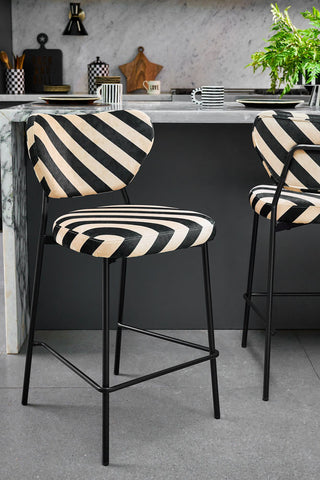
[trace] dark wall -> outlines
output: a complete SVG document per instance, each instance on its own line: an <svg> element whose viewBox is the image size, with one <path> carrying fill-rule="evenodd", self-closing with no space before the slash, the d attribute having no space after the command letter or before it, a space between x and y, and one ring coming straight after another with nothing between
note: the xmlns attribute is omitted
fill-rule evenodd
<svg viewBox="0 0 320 480"><path fill-rule="evenodd" d="M251 234L252 213L248 200L249 189L255 185L268 182L268 178L252 147L251 138L251 125L162 125L155 125L156 139L152 152L128 190L133 202L175 206L207 213L217 221L217 236L210 245L214 309L216 327L222 329L241 329L244 305L242 295L245 290ZM143 327L163 329L205 328L205 317L201 260L201 249L196 248L187 250L128 260L128 283L125 312L126 321ZM101 285L101 260L79 254L57 246L47 246L39 309L39 327L51 329L100 329ZM318 245L320 233L319 227L315 225L278 233L276 288L288 289L316 290L320 277ZM305 298L285 299L275 301L276 326L280 328L319 328L319 300ZM30 263L32 272L40 208L40 188L29 165L28 170ZM52 200L51 220L66 211L98 204L122 203L121 195L117 192L107 195L66 200ZM255 284L260 290L265 287L267 250L266 246L268 221L262 218ZM115 323L118 294L120 263L111 264L112 290L112 319ZM252 327L261 328L261 322L253 316Z"/></svg>
<svg viewBox="0 0 320 480"><path fill-rule="evenodd" d="M11 57L12 47L12 31L11 8L11 0L0 0L0 50L6 51ZM0 61L0 93L5 93L4 76L4 68L2 63Z"/></svg>

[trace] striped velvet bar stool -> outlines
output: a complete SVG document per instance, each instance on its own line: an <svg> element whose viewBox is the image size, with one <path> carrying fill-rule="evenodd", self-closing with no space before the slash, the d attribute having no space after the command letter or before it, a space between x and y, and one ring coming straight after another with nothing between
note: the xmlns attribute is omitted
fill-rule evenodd
<svg viewBox="0 0 320 480"><path fill-rule="evenodd" d="M27 122L27 143L29 155L36 175L43 189L41 226L39 236L31 310L31 320L26 359L22 404L27 406L33 346L42 346L94 388L102 394L102 465L109 465L109 397L110 393L171 372L206 361L210 362L214 412L215 418L219 418L220 414L216 362L218 352L215 348L208 253L208 242L215 236L215 224L211 218L201 213L169 207L130 204L126 187L134 178L152 147L154 136L153 127L148 116L140 111L129 110L80 115L58 115L40 114L32 115ZM102 260L102 384L98 383L48 345L34 339L38 298L44 248L45 244L56 244ZM128 258L177 250L200 246L202 252L209 347L124 324L123 317L126 271ZM111 386L109 382L109 266L121 258L120 296L114 370L115 375L119 374L119 369L122 331L127 329L200 350L206 353L189 361ZM73 211L66 213L55 220L51 234L47 233L47 214L49 200L70 197L78 197L121 190L125 205L111 205Z"/></svg>
<svg viewBox="0 0 320 480"><path fill-rule="evenodd" d="M279 297L288 296L319 296L319 292L274 292L274 278L276 235L279 231L314 223L320 223L320 115L309 115L298 112L291 113L283 111L268 111L258 115L255 120L252 134L254 146L269 176L274 181L273 185L260 185L253 188L249 195L250 203L253 210L253 225L247 288L245 295L245 309L242 340L242 347L246 347L249 322L249 316L251 307L266 323L263 394L263 400L267 401L269 397L271 340L273 299L275 295ZM266 292L252 292L258 224L260 216L267 218L270 222L269 250L267 288ZM253 302L253 297L266 296L266 314L262 314Z"/></svg>

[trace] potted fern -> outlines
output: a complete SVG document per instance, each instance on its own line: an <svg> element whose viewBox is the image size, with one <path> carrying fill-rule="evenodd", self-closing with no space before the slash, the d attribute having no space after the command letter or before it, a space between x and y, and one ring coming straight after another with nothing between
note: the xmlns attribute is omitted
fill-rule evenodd
<svg viewBox="0 0 320 480"><path fill-rule="evenodd" d="M320 73L320 11L313 6L312 12L309 11L301 12L301 15L310 22L311 26L305 29L299 29L294 26L290 18L288 11L290 7L286 8L282 14L277 4L271 4L271 11L273 18L273 22L271 28L273 35L267 40L267 44L264 50L255 52L251 57L252 61L248 66L252 66L255 73L259 68L263 71L268 69L271 81L270 92L275 93L277 88L283 88L280 97L289 92L303 75L306 84L312 82Z"/></svg>

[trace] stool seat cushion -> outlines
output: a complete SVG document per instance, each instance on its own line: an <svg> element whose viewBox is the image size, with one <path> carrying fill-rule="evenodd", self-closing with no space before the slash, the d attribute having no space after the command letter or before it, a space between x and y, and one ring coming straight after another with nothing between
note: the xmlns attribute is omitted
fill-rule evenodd
<svg viewBox="0 0 320 480"><path fill-rule="evenodd" d="M56 242L60 245L65 246L75 251L88 254L97 257L111 258L134 257L157 253L162 253L201 245L215 237L215 223L211 218L201 213L169 207L141 205L113 205L73 211L58 218L53 224L53 235Z"/></svg>
<svg viewBox="0 0 320 480"><path fill-rule="evenodd" d="M320 194L309 192L296 191L288 188L282 190L277 207L277 215L276 217L278 222L299 224L320 223ZM260 185L255 187L250 191L249 196L250 203L255 212L260 215L270 219L271 217L271 206L277 187L272 185Z"/></svg>

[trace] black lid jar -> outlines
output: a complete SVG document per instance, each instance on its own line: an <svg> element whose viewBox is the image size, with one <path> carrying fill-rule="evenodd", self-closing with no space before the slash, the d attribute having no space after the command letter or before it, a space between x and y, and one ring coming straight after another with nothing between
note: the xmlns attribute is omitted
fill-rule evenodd
<svg viewBox="0 0 320 480"><path fill-rule="evenodd" d="M95 82L95 78L98 76L108 76L109 74L109 64L106 63L100 60L100 57L96 57L96 60L88 64L88 93L91 94L96 94L97 87Z"/></svg>

